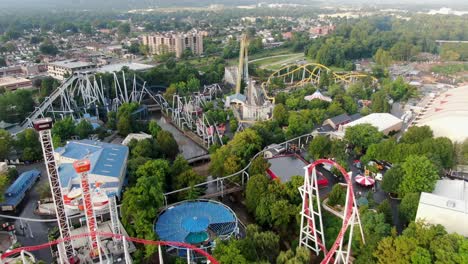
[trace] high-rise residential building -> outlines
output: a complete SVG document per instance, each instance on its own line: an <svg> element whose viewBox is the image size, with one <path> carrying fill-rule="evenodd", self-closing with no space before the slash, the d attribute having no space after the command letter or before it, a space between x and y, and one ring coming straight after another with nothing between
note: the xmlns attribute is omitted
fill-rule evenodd
<svg viewBox="0 0 468 264"><path fill-rule="evenodd" d="M163 54L169 52L175 52L176 57L180 58L186 49L190 49L194 55L201 55L203 52L203 35L201 32L197 32L193 32L183 33L176 33L172 32L168 33L161 33L150 35L143 35L143 44L148 46L150 54Z"/></svg>

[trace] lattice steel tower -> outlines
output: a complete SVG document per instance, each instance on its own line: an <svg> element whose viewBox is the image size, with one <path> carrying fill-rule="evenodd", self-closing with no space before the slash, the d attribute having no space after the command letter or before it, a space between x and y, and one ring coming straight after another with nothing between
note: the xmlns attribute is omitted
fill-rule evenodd
<svg viewBox="0 0 468 264"><path fill-rule="evenodd" d="M51 133L52 123L52 118L44 118L33 121L34 129L39 132L39 135L42 146L44 159L48 175L50 187L52 192L52 196L55 207L58 223L61 238L64 240L63 243L58 244L59 257L61 263L74 263L74 251L70 239L70 231L64 205L62 191L57 167L54 155L54 150Z"/></svg>
<svg viewBox="0 0 468 264"><path fill-rule="evenodd" d="M91 167L90 161L87 159L82 160L78 160L73 163L74 170L80 175L80 185L81 185L83 201L85 214L87 223L88 231L91 235L90 236L90 241L91 249L90 256L93 258L99 257L100 262L102 263L102 258L99 247L98 243L98 238L96 234L97 230L97 226L95 218L94 208L93 207L90 189L88 178L88 172Z"/></svg>

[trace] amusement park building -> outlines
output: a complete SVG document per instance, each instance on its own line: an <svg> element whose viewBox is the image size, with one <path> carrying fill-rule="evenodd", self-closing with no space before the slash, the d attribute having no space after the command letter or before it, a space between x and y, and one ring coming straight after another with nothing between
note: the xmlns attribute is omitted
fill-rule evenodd
<svg viewBox="0 0 468 264"><path fill-rule="evenodd" d="M120 197L122 187L126 173L126 167L129 151L127 146L106 143L90 140L69 141L64 147L57 148L54 154L59 167L60 182L64 194L67 194L71 189L80 187L79 177L74 170L72 163L77 160L88 158L91 162L91 169L89 173L89 181L91 186L94 187L96 183L101 183L100 188L109 195L116 195Z"/></svg>
<svg viewBox="0 0 468 264"><path fill-rule="evenodd" d="M420 219L432 224L440 224L444 226L449 233L455 232L466 237L468 237L468 210L468 183L462 180L453 180L445 179L438 181L434 190L432 193L421 193L420 199L417 212L416 219Z"/></svg>
<svg viewBox="0 0 468 264"><path fill-rule="evenodd" d="M434 137L447 137L454 141L464 141L468 136L468 107L467 109L468 101L468 85L449 90L431 99L425 107L421 111L413 123L413 125L420 126L430 126L434 133Z"/></svg>
<svg viewBox="0 0 468 264"><path fill-rule="evenodd" d="M373 113L368 115L348 123L344 125L340 126L339 131L337 132L340 136L344 136L345 130L350 127L361 124L369 124L376 127L381 132L386 135L393 131L397 131L401 130L403 124L402 120L388 113Z"/></svg>

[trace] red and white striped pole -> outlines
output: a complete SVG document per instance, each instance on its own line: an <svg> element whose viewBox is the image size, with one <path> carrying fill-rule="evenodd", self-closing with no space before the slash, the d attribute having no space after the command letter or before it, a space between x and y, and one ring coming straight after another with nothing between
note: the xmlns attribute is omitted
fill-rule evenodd
<svg viewBox="0 0 468 264"><path fill-rule="evenodd" d="M80 181L82 192L83 201L85 214L89 233L90 233L91 250L90 255L92 259L98 257L102 261L96 234L97 228L92 201L89 183L88 178L88 173L91 167L90 161L87 159L82 160L74 161L73 166L75 170L80 176Z"/></svg>

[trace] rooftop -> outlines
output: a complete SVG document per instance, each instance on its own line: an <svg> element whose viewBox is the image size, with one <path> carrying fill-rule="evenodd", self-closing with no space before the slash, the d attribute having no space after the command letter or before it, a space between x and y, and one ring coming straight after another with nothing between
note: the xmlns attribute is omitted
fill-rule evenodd
<svg viewBox="0 0 468 264"><path fill-rule="evenodd" d="M0 78L0 86L8 86L20 83L31 82L31 80L24 78L20 77L16 77L8 76L6 77L4 77Z"/></svg>
<svg viewBox="0 0 468 264"><path fill-rule="evenodd" d="M126 160L129 152L128 147L120 145L100 142L86 139L87 140L69 141L66 146L58 148L55 151L62 157L74 160L79 160L86 157L90 159L91 163L91 168L90 173L92 174L110 177L121 177L121 171L126 165ZM59 168L60 176L62 185L68 185L70 179L78 177L70 163L62 163Z"/></svg>
<svg viewBox="0 0 468 264"><path fill-rule="evenodd" d="M353 121L343 126L345 128L350 127L361 124L370 124L373 126L377 127L379 131L383 131L390 127L402 122L402 120L388 113L373 113Z"/></svg>
<svg viewBox="0 0 468 264"><path fill-rule="evenodd" d="M434 136L439 137L447 137L454 141L463 141L468 135L465 131L468 131L468 108L466 107L468 104L468 85L456 88L450 89L436 97L435 99L430 101L422 110L422 115L415 120L415 125L420 126L429 125L434 132Z"/></svg>
<svg viewBox="0 0 468 264"><path fill-rule="evenodd" d="M154 67L153 65L152 65L131 62L129 63L118 63L105 65L97 69L97 72L105 73L106 72L115 72L120 71L123 67L127 67L131 70L136 71L143 71L148 70Z"/></svg>
<svg viewBox="0 0 468 264"><path fill-rule="evenodd" d="M72 68L78 68L91 66L95 66L95 64L94 63L86 62L75 60L65 60L61 61L57 61L49 63L49 65L57 66L62 67L74 69Z"/></svg>
<svg viewBox="0 0 468 264"><path fill-rule="evenodd" d="M431 193L421 193L420 203L425 204L429 204L441 208L462 212L468 215L468 185L465 181L461 180L453 180L446 179L442 180L438 180L435 187L434 191Z"/></svg>

